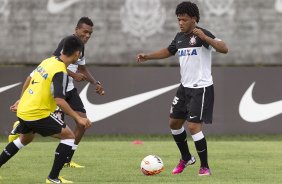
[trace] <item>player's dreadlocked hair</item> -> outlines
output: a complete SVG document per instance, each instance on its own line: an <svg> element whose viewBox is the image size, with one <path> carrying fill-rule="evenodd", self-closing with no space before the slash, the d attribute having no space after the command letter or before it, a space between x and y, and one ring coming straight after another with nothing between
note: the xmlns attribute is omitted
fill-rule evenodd
<svg viewBox="0 0 282 184"><path fill-rule="evenodd" d="M180 3L176 8L176 11L175 12L178 17L178 15L182 15L186 14L190 16L191 17L196 17L196 22L198 23L200 19L200 15L199 10L196 4L189 1L188 1Z"/></svg>
<svg viewBox="0 0 282 184"><path fill-rule="evenodd" d="M77 25L77 27L79 27L83 24L86 24L92 27L93 27L94 24L93 23L91 19L87 17L81 17L78 22Z"/></svg>

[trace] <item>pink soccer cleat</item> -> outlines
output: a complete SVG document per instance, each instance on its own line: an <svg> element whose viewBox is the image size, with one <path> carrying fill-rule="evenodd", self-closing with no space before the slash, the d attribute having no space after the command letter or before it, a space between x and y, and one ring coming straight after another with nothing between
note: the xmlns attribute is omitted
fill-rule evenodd
<svg viewBox="0 0 282 184"><path fill-rule="evenodd" d="M209 168L205 167L200 167L199 174L197 175L202 176L210 176L211 174L211 172Z"/></svg>
<svg viewBox="0 0 282 184"><path fill-rule="evenodd" d="M173 169L172 174L178 174L182 173L185 168L189 165L193 165L196 161L194 157L192 155L191 158L189 161L185 161L181 159L180 160L177 166Z"/></svg>

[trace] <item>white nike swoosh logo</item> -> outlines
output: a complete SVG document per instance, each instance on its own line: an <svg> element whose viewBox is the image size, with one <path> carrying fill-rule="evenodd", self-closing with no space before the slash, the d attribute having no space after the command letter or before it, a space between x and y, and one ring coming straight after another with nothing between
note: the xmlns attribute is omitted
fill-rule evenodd
<svg viewBox="0 0 282 184"><path fill-rule="evenodd" d="M270 103L264 104L259 104L255 102L252 96L252 93L255 83L254 81L249 88L247 90L243 96L240 102L239 107L239 113L242 118L246 121L253 123L260 122L269 119L282 113L282 100Z"/></svg>
<svg viewBox="0 0 282 184"><path fill-rule="evenodd" d="M190 119L196 118L198 116L190 116Z"/></svg>
<svg viewBox="0 0 282 184"><path fill-rule="evenodd" d="M88 83L81 92L80 95L82 101L85 107L87 113L87 117L89 118L91 122L96 122L102 120L120 112L129 108L136 105L167 92L178 87L180 85L178 84L177 84L169 86L155 90L128 97L102 104L96 105L97 104L92 104L88 101L87 96L87 92L89 85Z"/></svg>
<svg viewBox="0 0 282 184"><path fill-rule="evenodd" d="M21 82L17 83L11 85L5 86L0 88L0 93L10 89L17 86L21 84Z"/></svg>
<svg viewBox="0 0 282 184"><path fill-rule="evenodd" d="M80 0L64 0L60 2L56 2L55 0L49 0L47 6L48 13L49 12L53 14L59 13L63 11L63 10L67 8L73 4L77 3Z"/></svg>

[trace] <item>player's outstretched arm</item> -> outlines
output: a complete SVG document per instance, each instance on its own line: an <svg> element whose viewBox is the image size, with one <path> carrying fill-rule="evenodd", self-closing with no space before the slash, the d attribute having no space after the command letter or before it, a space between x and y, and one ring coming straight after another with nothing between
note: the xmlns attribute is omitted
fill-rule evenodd
<svg viewBox="0 0 282 184"><path fill-rule="evenodd" d="M137 54L136 58L136 62L139 63L147 61L147 60L162 59L170 57L172 55L168 50L167 48L164 48L158 51L146 54L145 53L141 53Z"/></svg>
<svg viewBox="0 0 282 184"><path fill-rule="evenodd" d="M100 95L104 95L105 93L104 89L101 83L95 79L88 69L85 65L79 65L78 67L78 71L84 75L85 77L86 75L86 80L92 84L95 85L96 94L97 93Z"/></svg>

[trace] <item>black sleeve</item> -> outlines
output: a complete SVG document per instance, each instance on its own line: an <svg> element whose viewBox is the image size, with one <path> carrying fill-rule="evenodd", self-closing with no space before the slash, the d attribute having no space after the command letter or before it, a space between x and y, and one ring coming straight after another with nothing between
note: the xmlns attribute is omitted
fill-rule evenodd
<svg viewBox="0 0 282 184"><path fill-rule="evenodd" d="M170 45L169 45L167 49L168 49L168 50L172 55L176 55L175 54L178 50L176 47L176 40L177 34L174 39L174 41L173 39Z"/></svg>
<svg viewBox="0 0 282 184"><path fill-rule="evenodd" d="M54 98L58 97L59 98L64 98L65 100L65 95L67 86L67 82L68 78L66 73L62 72L60 72L55 74L52 80L52 88L53 96Z"/></svg>
<svg viewBox="0 0 282 184"><path fill-rule="evenodd" d="M213 39L216 37L211 33L211 32L204 29L201 30L208 36ZM204 47L208 48L209 46L210 45L206 42L203 43Z"/></svg>
<svg viewBox="0 0 282 184"><path fill-rule="evenodd" d="M57 49L53 52L53 55L56 56L60 56L61 54L62 49L63 51L63 47L65 39L62 39L58 45Z"/></svg>

